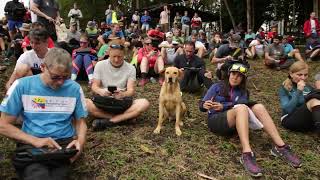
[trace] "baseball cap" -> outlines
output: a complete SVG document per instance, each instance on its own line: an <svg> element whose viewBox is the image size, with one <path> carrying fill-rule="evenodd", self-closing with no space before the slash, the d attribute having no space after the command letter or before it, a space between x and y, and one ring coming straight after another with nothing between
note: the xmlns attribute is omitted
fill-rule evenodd
<svg viewBox="0 0 320 180"><path fill-rule="evenodd" d="M173 33L171 32L167 32L166 35L167 39L169 37L173 37Z"/></svg>
<svg viewBox="0 0 320 180"><path fill-rule="evenodd" d="M248 71L248 66L247 68L244 64L238 63L233 64L230 68L229 71L230 72L238 72L244 75L245 77Z"/></svg>

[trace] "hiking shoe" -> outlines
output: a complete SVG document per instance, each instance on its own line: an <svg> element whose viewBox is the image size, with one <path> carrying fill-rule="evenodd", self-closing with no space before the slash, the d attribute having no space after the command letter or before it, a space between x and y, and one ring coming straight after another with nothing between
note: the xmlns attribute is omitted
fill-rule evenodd
<svg viewBox="0 0 320 180"><path fill-rule="evenodd" d="M158 80L158 81L160 85L161 87L164 82L164 78L160 77Z"/></svg>
<svg viewBox="0 0 320 180"><path fill-rule="evenodd" d="M95 119L94 121L93 119L92 125L93 131L100 131L106 129L108 127L112 127L116 125L116 123L111 122L110 119Z"/></svg>
<svg viewBox="0 0 320 180"><path fill-rule="evenodd" d="M242 153L241 157L240 158L240 162L244 167L249 174L254 177L258 177L262 176L262 169L257 165L255 156L253 152L249 152L245 153Z"/></svg>
<svg viewBox="0 0 320 180"><path fill-rule="evenodd" d="M285 145L284 147L279 148L278 146L274 146L271 150L271 154L277 157L280 157L290 164L292 167L297 168L301 167L302 163L300 159L293 153L290 146L289 145Z"/></svg>
<svg viewBox="0 0 320 180"><path fill-rule="evenodd" d="M145 83L146 85L149 81L149 79L144 78L140 80L138 84L138 86L142 86L141 87L145 86Z"/></svg>

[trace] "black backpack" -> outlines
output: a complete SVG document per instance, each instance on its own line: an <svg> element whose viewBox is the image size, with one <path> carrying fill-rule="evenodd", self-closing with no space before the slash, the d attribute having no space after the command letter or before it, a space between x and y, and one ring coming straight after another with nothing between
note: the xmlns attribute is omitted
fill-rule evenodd
<svg viewBox="0 0 320 180"><path fill-rule="evenodd" d="M117 99L112 97L106 96L94 95L92 99L93 103L100 109L101 109L109 113L116 114L120 114L126 111L131 106L133 102L133 98L131 97L125 97L122 99Z"/></svg>

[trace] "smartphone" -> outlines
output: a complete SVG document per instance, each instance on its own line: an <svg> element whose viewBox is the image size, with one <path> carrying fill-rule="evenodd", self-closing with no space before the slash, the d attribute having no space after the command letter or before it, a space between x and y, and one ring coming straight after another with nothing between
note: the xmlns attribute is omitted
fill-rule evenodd
<svg viewBox="0 0 320 180"><path fill-rule="evenodd" d="M117 87L115 86L108 86L108 91L112 93L113 94L117 89Z"/></svg>

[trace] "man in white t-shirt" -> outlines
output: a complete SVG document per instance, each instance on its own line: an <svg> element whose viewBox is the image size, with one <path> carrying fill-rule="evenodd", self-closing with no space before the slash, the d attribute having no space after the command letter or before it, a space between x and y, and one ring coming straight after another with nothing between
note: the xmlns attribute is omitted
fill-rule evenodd
<svg viewBox="0 0 320 180"><path fill-rule="evenodd" d="M198 35L197 33L193 33L191 36L191 43L192 41L195 45L195 47L196 55L201 58L204 56L207 51L205 46L202 42L198 41Z"/></svg>
<svg viewBox="0 0 320 180"><path fill-rule="evenodd" d="M94 71L92 87L92 92L101 96L108 96L113 97L117 99L121 99L125 97L131 97L135 94L136 78L136 72L135 67L125 61L124 60L124 46L122 40L114 40L109 43L109 59L100 61L96 65ZM95 105L91 99L86 99L87 108L89 113L93 116L100 119L95 119L92 124L93 130L102 130L108 127L111 127L116 125L120 122L126 121L134 119L147 110L150 104L147 99L138 99L134 100L131 106L124 112L120 114L115 114L112 112L107 112L99 108ZM116 88L113 93L109 91L111 86Z"/></svg>
<svg viewBox="0 0 320 180"><path fill-rule="evenodd" d="M167 32L166 35L166 41L163 41L159 46L160 49L161 47L161 55L164 60L165 63L168 64L172 65L174 62L175 57L178 55L183 54L183 49L179 47L179 43L175 41L173 41L173 33L171 32Z"/></svg>
<svg viewBox="0 0 320 180"><path fill-rule="evenodd" d="M161 30L162 28L163 32L168 32L169 30L169 12L167 6L164 6L164 10L160 13L160 20L159 24L161 25Z"/></svg>
<svg viewBox="0 0 320 180"><path fill-rule="evenodd" d="M6 84L6 88L8 89L15 80L20 78L23 77L32 75L37 74L41 72L40 67L43 61L43 59L48 51L47 44L48 46L48 40L49 36L48 32L44 29L38 29L31 31L29 35L31 47L32 47L32 50L24 52L19 58L17 61L15 68L9 80Z"/></svg>
<svg viewBox="0 0 320 180"><path fill-rule="evenodd" d="M112 11L113 13L111 4L109 4L108 8L105 12L106 20L106 24L109 25L112 23Z"/></svg>

